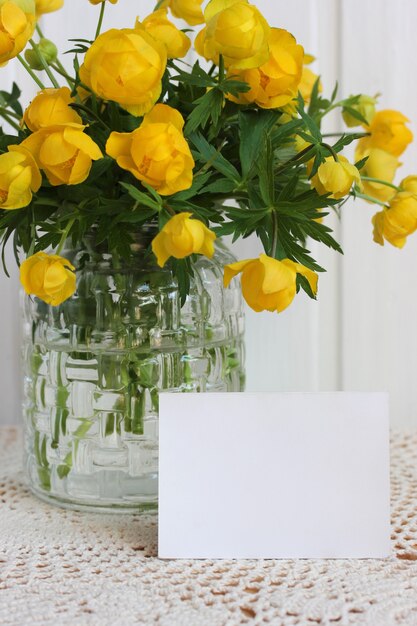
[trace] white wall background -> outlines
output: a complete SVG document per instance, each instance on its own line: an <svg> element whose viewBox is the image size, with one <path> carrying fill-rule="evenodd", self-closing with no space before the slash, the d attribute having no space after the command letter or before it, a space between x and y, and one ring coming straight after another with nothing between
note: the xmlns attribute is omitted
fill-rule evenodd
<svg viewBox="0 0 417 626"><path fill-rule="evenodd" d="M374 211L370 205L353 202L344 207L342 223L332 222L345 251L344 258L326 250L318 251L319 260L329 271L320 278L319 301L314 303L302 295L281 315L247 313L247 354L248 390L322 390L337 389L390 391L393 425L403 428L417 427L417 281L415 277L417 262L417 235L410 238L405 249L401 251L386 246L382 248L372 242L371 217ZM401 109L412 121L412 127L417 136L417 45L413 25L417 24L417 3L413 0L312 0L273 1L257 0L257 4L272 24L290 30L311 54L318 56L316 69L321 73L326 92L330 93L338 77L342 96L360 92L371 94L382 92L381 107ZM10 280L0 274L0 423L14 423L20 420L18 293L18 274L14 270ZM43 19L45 32L65 49L65 40L71 37L93 37L98 10L85 0L66 0L64 9ZM121 0L117 6L108 5L105 27L120 27L132 24L138 12L141 18L150 11L154 3L147 0ZM14 79L24 83L27 102L32 92L30 83L14 61L1 70L3 87ZM417 141L404 156L399 178L417 172ZM256 241L239 245L237 252L240 258L256 255ZM329 130L339 130L337 118L330 121Z"/></svg>

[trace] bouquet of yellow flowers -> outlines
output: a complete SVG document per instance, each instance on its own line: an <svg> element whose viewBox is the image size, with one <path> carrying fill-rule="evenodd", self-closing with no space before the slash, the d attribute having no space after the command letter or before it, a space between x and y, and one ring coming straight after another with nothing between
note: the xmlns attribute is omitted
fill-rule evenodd
<svg viewBox="0 0 417 626"><path fill-rule="evenodd" d="M97 244L104 244L111 256L129 258L133 232L151 224L158 230L148 247L160 267L170 263L185 302L197 254L212 257L216 238L228 235L245 238L256 233L265 251L259 257L225 265L224 286L240 273L244 298L254 310L283 311L301 288L315 298L319 267L307 248L309 238L341 251L323 220L329 209L339 210L351 195L382 206L373 219L375 241L401 247L417 226L417 176L408 176L397 187L393 182L400 155L413 138L404 115L394 110L375 111L376 99L361 94L337 101L336 89L329 100L323 97L320 79L307 67L312 59L288 31L270 26L257 8L247 0L211 0L203 9L202 0L161 0L151 14L128 27L100 33L106 1L89 0L101 10L94 41L74 40L74 73L69 74L59 60L55 45L44 37L37 23L38 16L61 8L64 0L0 0L0 61L4 64L14 57L23 64L41 90L23 111L18 87L0 93L1 115L16 134L1 133L0 143L0 236L3 247L12 239L17 259L26 256L21 265L21 280L25 290L55 307L74 294L77 284L74 265L61 254L66 241L80 242L94 229ZM339 107L348 128L332 142L320 130L323 117ZM191 66L184 60L191 46L188 28L180 31L169 14L194 26L202 25L193 44L199 59ZM351 142L356 142L355 164L340 153Z"/></svg>
<svg viewBox="0 0 417 626"><path fill-rule="evenodd" d="M352 195L379 205L374 220L374 240L401 247L417 226L417 177L408 176L398 186L393 182L400 155L413 138L404 116L395 110L376 110L376 98L360 94L337 100L336 88L329 99L323 96L320 78L310 69L311 57L287 30L269 25L256 6L245 0L160 0L153 13L123 29L101 30L108 1L97 0L98 23L94 40L72 39L73 71L61 64L56 46L43 36L37 17L61 8L64 0L0 0L0 63L15 59L27 69L40 91L23 110L18 85L0 93L0 114L7 123L0 137L0 244L13 246L24 290L24 334L26 467L32 489L42 497L72 505L111 508L155 508L157 501L159 392L241 391L244 385L242 296L255 311L284 311L300 289L315 299L320 267L307 248L311 239L341 252L324 218L331 209L338 212ZM222 241L222 237L245 238L257 235L264 250L259 257L236 261ZM346 132L323 134L322 119L337 108L346 122ZM193 65L186 60L192 45L189 27L182 30L174 23L175 17L199 28L194 41ZM341 151L356 143L355 162L350 162Z"/></svg>

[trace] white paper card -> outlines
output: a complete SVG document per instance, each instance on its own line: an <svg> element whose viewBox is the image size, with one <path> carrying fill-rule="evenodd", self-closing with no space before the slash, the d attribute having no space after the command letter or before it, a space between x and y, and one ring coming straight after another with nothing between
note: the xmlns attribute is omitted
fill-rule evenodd
<svg viewBox="0 0 417 626"><path fill-rule="evenodd" d="M389 433L388 396L382 393L335 393L251 393L161 394L160 401L159 551L159 558L381 558L390 555L389 461Z"/></svg>

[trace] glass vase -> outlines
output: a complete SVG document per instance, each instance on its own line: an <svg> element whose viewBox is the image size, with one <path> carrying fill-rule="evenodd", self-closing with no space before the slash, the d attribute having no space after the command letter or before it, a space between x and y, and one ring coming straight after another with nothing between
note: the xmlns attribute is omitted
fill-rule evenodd
<svg viewBox="0 0 417 626"><path fill-rule="evenodd" d="M188 297L182 307L177 281L170 268L158 268L138 235L129 262L114 258L88 241L78 249L66 248L64 254L77 268L77 293L60 306L52 307L37 298L24 296L24 377L25 467L31 490L43 499L68 507L116 511L152 511L157 509L158 461L158 392L215 392L242 391L244 386L243 345L244 316L240 289L236 280L228 290L222 286L223 266L235 260L225 246L219 241L213 258L198 257Z"/></svg>

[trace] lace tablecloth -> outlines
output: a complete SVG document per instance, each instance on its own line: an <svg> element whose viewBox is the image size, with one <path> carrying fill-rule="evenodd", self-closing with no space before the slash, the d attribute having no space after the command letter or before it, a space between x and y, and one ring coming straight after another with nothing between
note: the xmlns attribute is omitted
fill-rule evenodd
<svg viewBox="0 0 417 626"><path fill-rule="evenodd" d="M0 434L0 624L6 626L26 625L117 626L146 625L171 626L299 625L374 626L417 625L417 435L394 435L392 443L392 556L386 560L331 560L161 561L156 558L157 519L132 515L118 516L79 513L54 508L35 499L23 484L21 469L21 445L16 428L2 428Z"/></svg>

